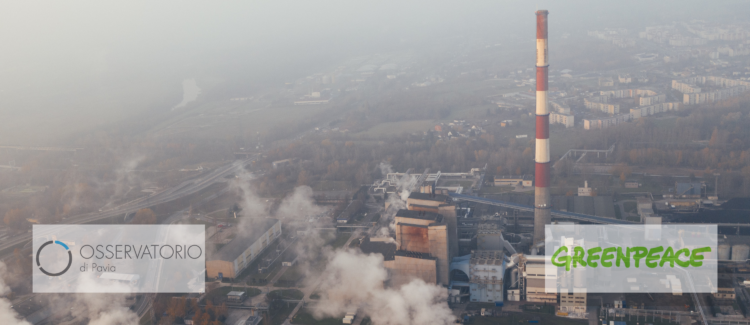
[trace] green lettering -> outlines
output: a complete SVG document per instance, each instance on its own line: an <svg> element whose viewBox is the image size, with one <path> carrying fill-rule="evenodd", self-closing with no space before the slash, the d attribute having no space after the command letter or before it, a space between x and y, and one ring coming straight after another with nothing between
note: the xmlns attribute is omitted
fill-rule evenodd
<svg viewBox="0 0 750 325"><path fill-rule="evenodd" d="M572 262L573 268L577 268L577 263L581 263L579 264L584 267L587 265L585 261L584 260L585 251L582 247L578 246L577 245L574 249L574 255L572 258Z"/></svg>
<svg viewBox="0 0 750 325"><path fill-rule="evenodd" d="M553 254L552 259L552 264L558 267L562 267L565 266L566 270L566 271L570 271L571 260L571 256L563 256L558 259L558 255L563 251L566 253L568 252L568 248L566 246L562 246Z"/></svg>
<svg viewBox="0 0 750 325"><path fill-rule="evenodd" d="M663 255L661 261L660 261L658 266L663 267L665 263L669 263L670 267L674 267L675 260L677 259L673 249L670 245Z"/></svg>
<svg viewBox="0 0 750 325"><path fill-rule="evenodd" d="M587 263L589 267L596 268L598 265L595 261L600 259L600 256L596 254L602 251L601 247L595 247L588 250L588 254Z"/></svg>
<svg viewBox="0 0 750 325"><path fill-rule="evenodd" d="M650 268L654 268L657 266L658 262L657 262L660 258L661 257L657 254L664 250L663 246L656 246L658 247L651 248L647 257L645 261L646 266Z"/></svg>
<svg viewBox="0 0 750 325"><path fill-rule="evenodd" d="M690 255L690 251L688 248L684 248L677 251L674 258L676 263L681 267L689 267L690 261L684 261L680 259L679 260L679 256L684 254L687 257L691 256Z"/></svg>
<svg viewBox="0 0 750 325"><path fill-rule="evenodd" d="M700 253L711 252L711 248L709 247L701 247L703 248L698 248L693 250L691 255L690 256L690 265L694 267L699 267L704 263L700 262L704 259L704 256L698 254Z"/></svg>
<svg viewBox="0 0 750 325"><path fill-rule="evenodd" d="M634 252L633 258L635 261L635 267L638 268L639 266L639 261L647 256L648 252L648 249L644 247L640 246L637 247L627 248L628 253L633 252Z"/></svg>
<svg viewBox="0 0 750 325"><path fill-rule="evenodd" d="M611 260L615 257L614 256L613 252L616 252L616 248L614 247L608 247L603 250L601 258L601 265L604 267L611 267L613 263L608 261Z"/></svg>
<svg viewBox="0 0 750 325"><path fill-rule="evenodd" d="M630 248L626 249L626 253L624 255L622 247L617 247L616 266L619 267L621 261L624 262L625 267L628 268L630 267L630 260L631 252Z"/></svg>

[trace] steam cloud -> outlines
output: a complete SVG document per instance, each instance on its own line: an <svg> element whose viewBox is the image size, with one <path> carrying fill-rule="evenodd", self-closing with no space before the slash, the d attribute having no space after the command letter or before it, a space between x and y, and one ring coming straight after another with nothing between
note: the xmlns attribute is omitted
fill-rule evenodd
<svg viewBox="0 0 750 325"><path fill-rule="evenodd" d="M383 284L388 279L388 273L383 264L383 256L379 254L365 255L353 250L338 250L331 255L320 285L321 299L314 313L315 318L330 317L339 317L348 311L357 309L370 317L373 323L377 325L415 325L452 324L455 318L447 304L448 293L445 288L432 284L428 284L420 279L416 279L398 289L384 288Z"/></svg>
<svg viewBox="0 0 750 325"><path fill-rule="evenodd" d="M383 215L388 220L392 220L399 209L407 209L407 205L406 203L409 196L416 188L418 179L417 176L410 174L406 174L396 180L396 184L393 184L396 188L397 195L390 195L386 200L388 208L386 210ZM392 166L382 161L378 166L385 177L388 173L392 173ZM378 236L383 233L387 232L387 229L378 232ZM393 228L394 224L391 224L391 228Z"/></svg>
<svg viewBox="0 0 750 325"><path fill-rule="evenodd" d="M332 250L318 231L310 231L298 239L298 263L305 265L311 264L318 259L328 259L328 264L320 279L321 299L314 312L315 318L332 317L339 317L347 311L359 309L361 313L367 314L375 325L415 325L452 324L455 318L447 304L448 293L446 289L434 284L428 284L420 279L416 279L398 289L384 288L389 276L384 264L383 256L379 254L366 255L357 250L346 249ZM322 215L325 209L315 204L312 189L307 186L300 186L283 199L275 215L289 221L303 222L309 227L323 227L322 220L317 224L308 224L307 217ZM255 193L251 186L252 177L250 173L244 171L232 185L241 196L241 206L245 216L261 217L269 215L268 204ZM415 187L417 178L411 175L404 175L396 184L400 195L389 196L393 216L399 208L405 208L408 196ZM390 164L382 163L378 166L385 175L392 170ZM313 281L318 278L318 274L309 274L307 285L314 285ZM382 228L379 234L383 236L389 236L387 228Z"/></svg>
<svg viewBox="0 0 750 325"><path fill-rule="evenodd" d="M8 299L0 298L0 324L9 325L31 325L30 323L24 320L18 318L18 316L11 306L11 303ZM0 296L4 296L10 293L10 289L5 283L3 278L7 273L7 269L5 264L0 260Z"/></svg>

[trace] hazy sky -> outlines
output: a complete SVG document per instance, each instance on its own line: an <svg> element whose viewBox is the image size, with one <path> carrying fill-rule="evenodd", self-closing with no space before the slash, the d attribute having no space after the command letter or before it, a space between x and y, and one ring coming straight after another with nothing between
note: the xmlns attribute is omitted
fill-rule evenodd
<svg viewBox="0 0 750 325"><path fill-rule="evenodd" d="M262 83L303 76L317 64L332 64L350 56L425 47L457 35L485 37L489 40L500 40L508 33L526 33L534 39L534 10L550 9L550 27L553 33L654 22L727 15L733 20L747 13L748 1L727 1L717 8L702 1L579 1L315 1L7 1L0 4L0 134L4 142L24 141L30 126L48 125L46 131L62 131L106 123L149 109L169 108L179 102L181 79L193 77L232 78L239 74ZM38 132L36 141L47 141Z"/></svg>

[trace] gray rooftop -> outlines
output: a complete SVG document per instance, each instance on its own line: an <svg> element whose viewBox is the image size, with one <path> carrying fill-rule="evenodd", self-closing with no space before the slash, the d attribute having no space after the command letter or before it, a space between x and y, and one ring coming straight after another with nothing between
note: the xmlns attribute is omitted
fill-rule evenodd
<svg viewBox="0 0 750 325"><path fill-rule="evenodd" d="M280 220L271 218L254 218L250 226L248 226L249 230L243 231L239 229L236 237L230 242L221 248L219 251L215 252L209 256L208 260L221 260L231 262L235 260L264 234L276 224Z"/></svg>
<svg viewBox="0 0 750 325"><path fill-rule="evenodd" d="M425 220L431 220L437 222L442 221L442 216L436 213L424 211L420 211L401 209L397 211L396 216L397 217L416 219Z"/></svg>

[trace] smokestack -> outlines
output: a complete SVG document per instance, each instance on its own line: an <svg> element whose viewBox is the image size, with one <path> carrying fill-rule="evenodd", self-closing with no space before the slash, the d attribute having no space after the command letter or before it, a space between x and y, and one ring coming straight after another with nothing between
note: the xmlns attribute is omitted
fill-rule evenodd
<svg viewBox="0 0 750 325"><path fill-rule="evenodd" d="M534 245L544 241L544 226L550 223L550 214L551 204L549 188L550 162L549 137L549 115L547 94L548 86L548 47L547 10L540 10L536 12L537 21L536 66L536 79L537 83L536 100L536 133L535 174L535 199L534 222Z"/></svg>

